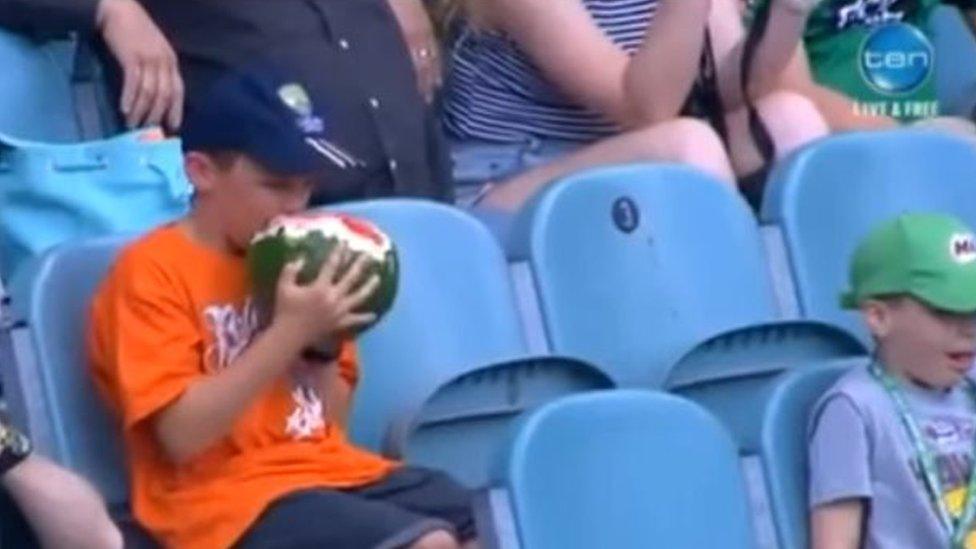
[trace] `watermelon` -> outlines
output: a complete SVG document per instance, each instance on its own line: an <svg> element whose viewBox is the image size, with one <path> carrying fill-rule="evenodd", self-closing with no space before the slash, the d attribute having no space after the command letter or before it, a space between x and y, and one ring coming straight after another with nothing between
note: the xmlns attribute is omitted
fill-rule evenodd
<svg viewBox="0 0 976 549"><path fill-rule="evenodd" d="M368 258L364 274L357 284L365 283L373 273L380 279L377 288L357 312L373 312L377 321L392 307L398 285L398 264L396 250L390 238L371 222L338 213L310 212L297 215L275 217L267 228L254 236L250 244L247 257L259 313L264 318L271 311L279 275L284 265L297 259L304 259L304 264L297 277L298 284L307 284L315 280L329 255L341 242L345 242L351 254L350 261L338 268L340 277L359 256L365 254ZM371 325L358 328L356 334L366 331Z"/></svg>

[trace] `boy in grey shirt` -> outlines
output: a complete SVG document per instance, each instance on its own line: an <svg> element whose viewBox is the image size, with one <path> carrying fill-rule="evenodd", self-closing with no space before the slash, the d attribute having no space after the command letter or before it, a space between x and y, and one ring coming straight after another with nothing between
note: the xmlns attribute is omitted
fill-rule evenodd
<svg viewBox="0 0 976 549"><path fill-rule="evenodd" d="M851 291L841 298L844 307L859 308L877 346L871 364L845 374L820 400L811 419L810 466L811 535L813 549L856 548L976 549L976 534L973 529L976 499L969 497L973 484L974 427L976 423L976 389L968 375L976 348L976 242L970 229L954 218L945 215L905 214L875 229L856 250L850 273Z"/></svg>

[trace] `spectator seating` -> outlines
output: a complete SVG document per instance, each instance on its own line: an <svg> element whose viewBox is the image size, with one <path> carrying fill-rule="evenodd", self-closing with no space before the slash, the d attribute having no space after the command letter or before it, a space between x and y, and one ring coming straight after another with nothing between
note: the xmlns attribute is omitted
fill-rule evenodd
<svg viewBox="0 0 976 549"><path fill-rule="evenodd" d="M0 133L26 139L57 142L76 141L79 135L73 104L70 65L72 46L66 41L41 44L8 32L0 31L0 63L4 68L4 76L0 84L0 102L4 107L0 112Z"/></svg>
<svg viewBox="0 0 976 549"><path fill-rule="evenodd" d="M854 313L841 310L838 300L847 283L849 261L857 242L879 222L908 211L939 211L956 215L971 225L976 225L976 188L973 184L973 175L976 171L976 149L967 141L935 132L899 130L888 132L854 133L835 136L805 147L778 164L771 174L761 215L762 222L781 234L790 267L801 316L842 326L869 341Z"/></svg>
<svg viewBox="0 0 976 549"><path fill-rule="evenodd" d="M530 274L529 284L537 294L547 342L553 352L579 357L604 367L619 384L657 387L666 376L668 367L697 342L724 330L773 320L779 315L757 225L747 205L731 188L689 168L661 165L627 165L590 170L572 175L542 193L517 216L508 249L510 259Z"/></svg>
<svg viewBox="0 0 976 549"><path fill-rule="evenodd" d="M562 396L595 389L610 389L615 386L606 374L583 362L565 357L538 357L497 364L465 374L440 387L421 405L416 413L392 420L394 436L390 442L391 453L402 456L409 462L451 472L454 477L472 487L487 486L492 459L497 453L499 444L513 424L529 411Z"/></svg>
<svg viewBox="0 0 976 549"><path fill-rule="evenodd" d="M780 322L735 330L706 340L676 363L665 385L668 390L702 405L728 428L737 446L753 501L753 520L762 547L803 548L806 540L805 459L807 412L812 403L840 372L851 365L863 362L866 350L854 336L829 325L810 322Z"/></svg>
<svg viewBox="0 0 976 549"><path fill-rule="evenodd" d="M496 532L498 547L522 546L527 548L662 547L681 549L716 547L731 549L754 547L744 486L734 447L723 427L701 408L676 396L635 390L606 391L567 397L538 409L520 426L508 451L501 456L496 470L492 510L498 515L508 511L514 517L515 531Z"/></svg>
<svg viewBox="0 0 976 549"><path fill-rule="evenodd" d="M371 219L396 241L401 267L398 295L389 314L359 340L363 379L358 390L352 423L352 436L361 444L378 450L384 446L395 455L407 454L413 462L442 465L473 485L487 480L487 450L496 439L494 434L518 412L565 393L590 388L607 388L611 382L594 368L576 360L529 357L521 330L505 260L499 245L481 224L457 209L435 203L405 199L357 203L341 208L347 213ZM447 442L437 442L458 432L465 433L457 458L447 461L436 450ZM395 418L394 431L387 430Z"/></svg>
<svg viewBox="0 0 976 549"><path fill-rule="evenodd" d="M104 137L119 129L114 110L107 97L100 66L89 44L66 39L45 41L37 41L0 29L0 66L4 66L4 75L0 83L0 136L45 142L69 142Z"/></svg>
<svg viewBox="0 0 976 549"><path fill-rule="evenodd" d="M936 86L942 114L972 118L976 104L976 38L970 25L956 6L940 5L935 8L929 21L929 26L935 52L935 72Z"/></svg>

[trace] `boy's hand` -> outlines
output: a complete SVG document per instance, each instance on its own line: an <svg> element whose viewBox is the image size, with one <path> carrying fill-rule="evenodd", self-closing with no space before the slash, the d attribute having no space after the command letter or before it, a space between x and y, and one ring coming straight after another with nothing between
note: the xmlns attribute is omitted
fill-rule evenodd
<svg viewBox="0 0 976 549"><path fill-rule="evenodd" d="M344 244L336 248L329 256L315 280L306 285L298 285L297 278L302 266L301 262L292 262L284 267L279 277L276 296L273 323L285 326L296 334L304 346L314 345L328 338L334 338L353 328L366 325L375 321L375 314L354 312L372 295L379 283L379 278L374 275L356 289L356 284L361 279L367 260L366 255L360 255L341 277L336 278L341 265L348 263L350 253Z"/></svg>

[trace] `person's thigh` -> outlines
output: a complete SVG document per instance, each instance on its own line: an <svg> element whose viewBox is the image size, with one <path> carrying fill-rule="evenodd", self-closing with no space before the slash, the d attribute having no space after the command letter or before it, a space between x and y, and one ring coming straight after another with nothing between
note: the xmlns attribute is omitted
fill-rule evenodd
<svg viewBox="0 0 976 549"><path fill-rule="evenodd" d="M369 498L353 493L322 489L304 491L289 495L273 503L234 546L241 549L287 548L291 549L331 547L341 548L391 548L407 546L429 533L438 530L454 531L452 525L445 520L416 513L390 502Z"/></svg>
<svg viewBox="0 0 976 549"><path fill-rule="evenodd" d="M798 94L791 92L774 92L760 99L755 106L761 120L774 146L775 159L779 159L799 147L829 133L829 129L825 121L813 102ZM730 157L736 176L741 177L747 176L764 168L764 161L749 126L747 109L743 108L725 115L728 132L727 145Z"/></svg>
<svg viewBox="0 0 976 549"><path fill-rule="evenodd" d="M372 501L382 501L418 515L442 520L450 523L459 541L468 541L476 536L472 505L473 501L473 492L458 483L443 472L418 467L406 466L394 472L381 482L359 489L354 493Z"/></svg>
<svg viewBox="0 0 976 549"><path fill-rule="evenodd" d="M451 154L457 206L469 208L475 206L492 186L533 168L581 148L583 144L556 140L528 140L523 143L494 143L476 140L456 140L451 141Z"/></svg>

